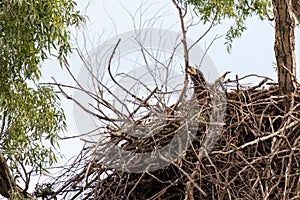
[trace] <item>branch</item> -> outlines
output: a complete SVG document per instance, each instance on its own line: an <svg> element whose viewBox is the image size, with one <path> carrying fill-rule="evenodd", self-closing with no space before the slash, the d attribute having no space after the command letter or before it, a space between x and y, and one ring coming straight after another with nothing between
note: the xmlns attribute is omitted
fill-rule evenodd
<svg viewBox="0 0 300 200"><path fill-rule="evenodd" d="M273 138L273 137L282 136L281 134L291 128L300 123L298 122L300 121L295 121L289 124L289 125L284 127L273 133L265 136L260 137L252 141L246 143L238 147L235 147L234 145L234 149L226 152L220 151L214 151L210 153L212 154L219 154L226 155L243 149L251 145L258 144L260 142Z"/></svg>
<svg viewBox="0 0 300 200"><path fill-rule="evenodd" d="M179 104L184 98L187 90L188 84L188 77L187 70L188 72L189 63L188 50L186 38L186 31L183 18L184 18L184 14L183 16L182 11L178 4L177 4L175 0L172 0L173 3L176 7L179 13L179 16L181 25L181 29L183 36L182 42L183 44L184 51L185 69L185 75L184 86L180 95L177 101L172 108L172 112L174 112Z"/></svg>

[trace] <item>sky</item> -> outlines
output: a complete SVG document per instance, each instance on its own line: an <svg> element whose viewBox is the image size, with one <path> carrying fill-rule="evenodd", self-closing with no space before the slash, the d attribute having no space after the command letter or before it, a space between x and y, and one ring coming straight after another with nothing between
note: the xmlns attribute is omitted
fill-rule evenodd
<svg viewBox="0 0 300 200"><path fill-rule="evenodd" d="M78 8L81 12L89 17L86 27L79 30L72 29L73 39L73 46L77 45L82 49L84 45L87 52L89 52L110 38L127 31L131 31L138 27L142 26L147 28L150 27L176 31L180 31L178 13L171 1L171 0L152 1L123 0L80 0L78 3ZM243 33L241 38L235 40L230 54L228 53L224 44L225 40L223 36L222 38L215 40L209 49L208 54L211 59L214 63L219 75L227 71L232 71L229 77L234 78L237 73L239 77L250 74L256 74L269 77L276 81L276 73L274 67L275 60L273 48L274 44L274 29L272 23L267 21L260 21L256 16L247 20L247 30ZM59 83L71 85L76 85L65 69L60 69L55 66L57 63L53 60L48 60L43 67L43 82L53 82L51 77L54 77ZM65 109L67 120L68 130L66 133L62 133L62 137L69 137L79 134L75 118L74 108L72 102L62 98L62 105ZM79 137L75 139L62 140L61 145L61 153L66 156L63 162L81 151L82 143ZM220 36L224 35L231 22L226 20L223 24L213 28L205 38L198 43L204 50L208 47L216 35ZM70 69L75 76L78 76L83 63L75 53L70 58ZM200 25L192 28L188 33L188 37L194 40L206 30L204 26ZM299 55L299 46L300 42L299 27L296 30L296 55ZM74 95L72 90L66 90L70 95ZM299 56L296 63L300 63Z"/></svg>
<svg viewBox="0 0 300 200"><path fill-rule="evenodd" d="M89 34L92 38L102 35L104 39L126 31L134 30L133 21L127 12L133 14L137 11L135 22L138 26L139 21L146 21L153 18L153 16L161 16L153 26L159 28L170 29L175 31L179 31L178 16L177 11L170 0L158 1L137 1L129 0L125 1L113 0L106 0L90 1L87 10L87 15L90 17ZM247 21L247 30L243 33L242 38L238 39L234 42L233 48L231 54L228 54L224 45L225 40L222 38L214 42L209 52L209 55L215 63L220 73L229 70L234 73L245 74L254 73L252 72L273 76L275 73L272 67L274 61L273 50L274 33L272 25L268 21L263 22L259 21L255 16ZM225 21L224 25L218 26L211 31L208 36L199 43L204 48L209 44L216 35L224 35L230 23ZM202 25L192 29L188 34L190 38L194 39L206 30ZM86 5L82 0L78 6L83 7ZM142 5L141 11L138 9ZM142 20L139 19L141 14Z"/></svg>

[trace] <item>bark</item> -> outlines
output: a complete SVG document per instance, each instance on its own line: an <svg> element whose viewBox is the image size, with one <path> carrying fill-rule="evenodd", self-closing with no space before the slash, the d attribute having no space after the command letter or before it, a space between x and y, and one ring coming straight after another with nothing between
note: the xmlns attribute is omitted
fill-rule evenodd
<svg viewBox="0 0 300 200"><path fill-rule="evenodd" d="M289 96L296 90L296 72L295 49L295 39L294 32L295 24L292 5L292 0L272 0L275 22L275 43L274 47L277 64L278 75L279 89L280 94L285 96L286 98L284 102L283 107L286 111L289 110L290 102Z"/></svg>
<svg viewBox="0 0 300 200"><path fill-rule="evenodd" d="M294 10L292 10L299 24L300 22L300 0L292 0L292 9Z"/></svg>
<svg viewBox="0 0 300 200"><path fill-rule="evenodd" d="M2 155L0 153L0 194L5 197L8 198L9 198L9 191L14 188L14 184L13 177L12 177L6 161Z"/></svg>
<svg viewBox="0 0 300 200"><path fill-rule="evenodd" d="M13 176L12 176L6 161L4 157L0 154L0 193L3 197L10 198L9 193L12 189L13 190L21 194L26 198L32 200L36 199L31 195L15 184L15 182Z"/></svg>

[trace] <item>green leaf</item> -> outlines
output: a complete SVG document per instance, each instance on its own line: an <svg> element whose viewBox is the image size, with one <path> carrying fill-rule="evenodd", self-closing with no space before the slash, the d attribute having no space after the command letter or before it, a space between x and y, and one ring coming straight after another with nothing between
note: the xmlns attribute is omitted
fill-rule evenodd
<svg viewBox="0 0 300 200"><path fill-rule="evenodd" d="M42 173L46 171L46 166L57 161L54 150L58 147L58 140L59 132L65 129L66 126L64 113L59 103L59 99L53 88L49 87L39 86L38 82L41 76L41 68L43 61L55 55L54 58L58 58L61 66L68 65L67 57L71 53L70 36L70 26L74 25L79 26L85 19L75 8L76 3L72 0L2 0L0 4L0 57L0 124L4 124L3 130L0 134L0 146L2 154L8 159L11 169L17 173L20 163L30 166L38 172ZM49 146L42 143L49 143Z"/></svg>

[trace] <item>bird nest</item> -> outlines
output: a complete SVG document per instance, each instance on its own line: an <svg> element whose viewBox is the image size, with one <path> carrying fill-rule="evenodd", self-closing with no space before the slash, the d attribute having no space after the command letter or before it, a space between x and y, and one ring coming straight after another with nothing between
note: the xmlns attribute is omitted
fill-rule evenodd
<svg viewBox="0 0 300 200"><path fill-rule="evenodd" d="M58 196L69 199L149 199L232 199L298 199L300 191L300 139L299 106L300 94L297 92L289 98L291 102L291 108L289 112L285 112L282 108L282 103L286 97L279 95L278 86L271 84L268 78L264 78L259 84L251 87L244 87L240 82L242 78L224 81L226 100L226 107L223 128L212 149L208 151L202 146L209 128L211 117L211 96L207 95L206 101L202 102L199 110L199 102L196 98L187 100L175 107L162 107L160 111L166 120L162 122L151 115L146 115L134 128L142 132L153 131L153 137L141 138L127 134L132 126L128 124L121 131L112 126L106 128L110 144L111 142L127 151L138 153L152 152L168 144L178 134L183 120L187 119L182 113L194 114L192 108L198 107L197 117L185 124L196 132L186 151L167 165L155 170L146 170L136 173L132 173L103 164L103 157L91 155L90 150L83 150L81 154L67 169L60 172L60 176L50 181L53 185L40 186L39 195L47 195L42 193L51 186L51 192L47 198ZM155 128L158 123L161 128L159 132L155 132Z"/></svg>

